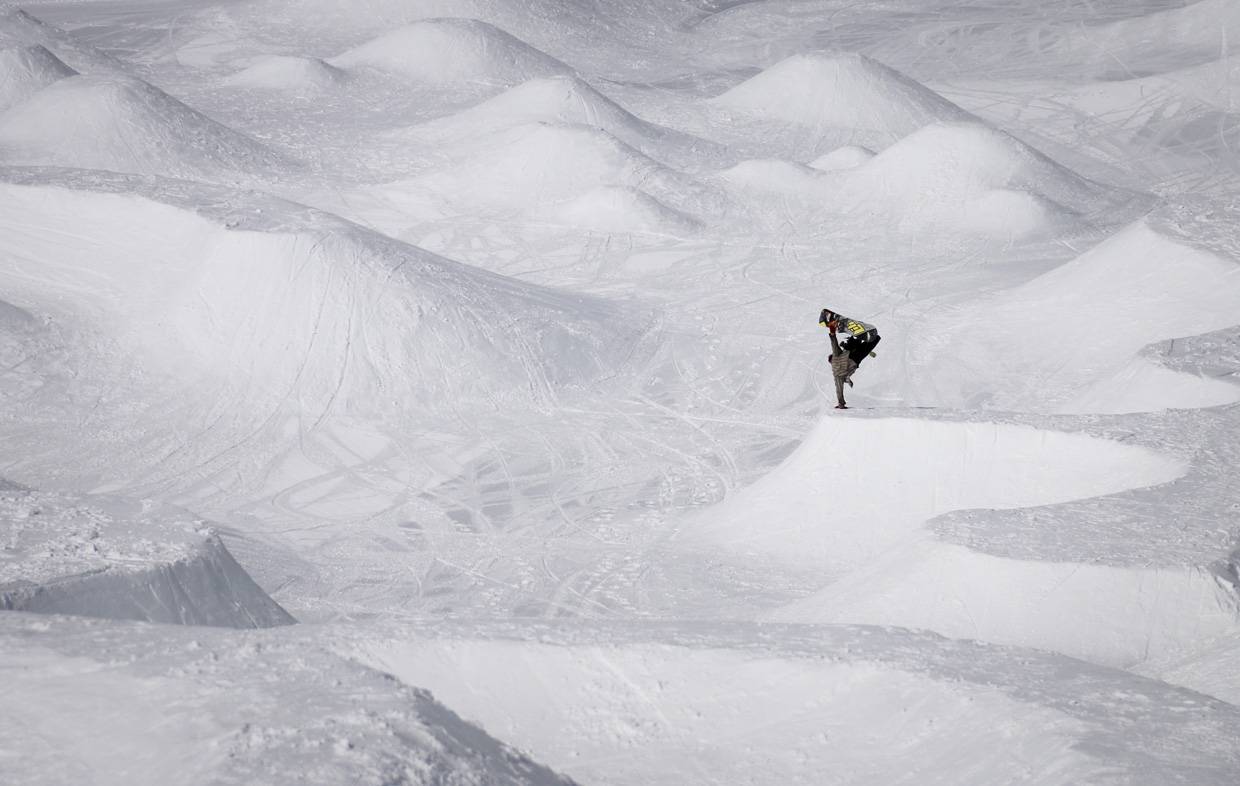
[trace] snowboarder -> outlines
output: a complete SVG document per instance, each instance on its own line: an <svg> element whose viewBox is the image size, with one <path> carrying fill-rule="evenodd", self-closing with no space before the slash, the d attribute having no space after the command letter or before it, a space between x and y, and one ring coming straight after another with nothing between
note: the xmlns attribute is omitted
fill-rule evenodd
<svg viewBox="0 0 1240 786"><path fill-rule="evenodd" d="M875 326L856 320L851 319L824 308L820 315L820 325L828 327L832 350L830 359L837 395L837 409L847 409L843 391L844 383L853 386L852 375L866 356L876 356L873 351L881 339ZM837 339L837 332L842 328L848 335L842 345Z"/></svg>

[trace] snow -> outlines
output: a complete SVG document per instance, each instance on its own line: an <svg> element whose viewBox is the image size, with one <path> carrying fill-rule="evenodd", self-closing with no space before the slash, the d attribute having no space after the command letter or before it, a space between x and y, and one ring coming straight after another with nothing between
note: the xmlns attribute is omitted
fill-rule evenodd
<svg viewBox="0 0 1240 786"><path fill-rule="evenodd" d="M791 56L711 100L715 104L742 113L801 126L819 133L824 129L847 129L861 139L893 142L932 122L969 120L968 113L901 73L864 55L844 53L835 55L801 54Z"/></svg>
<svg viewBox="0 0 1240 786"><path fill-rule="evenodd" d="M331 65L345 69L368 68L417 81L431 83L465 81L483 82L498 85L512 85L532 78L572 72L567 65L494 26L476 19L440 18L420 21L372 39L330 59Z"/></svg>
<svg viewBox="0 0 1240 786"><path fill-rule="evenodd" d="M347 78L346 73L318 58L311 58L271 55L261 58L243 70L229 76L225 81L228 85L261 89L301 91L314 91L330 89L338 85Z"/></svg>
<svg viewBox="0 0 1240 786"><path fill-rule="evenodd" d="M154 622L233 627L263 627L293 623L294 619L269 598L240 567L207 523L160 509L148 500L141 503L101 496L73 499L58 495L15 489L0 495L0 530L4 543L0 565L0 608L51 614L73 614L114 619L132 619Z"/></svg>
<svg viewBox="0 0 1240 786"><path fill-rule="evenodd" d="M0 706L0 783L214 783L1151 783L1234 784L1240 776L1240 486L1240 245L1234 52L1240 17L1228 1L1094 0L1089 3L835 3L302 0L155 2L38 2L0 11ZM876 323L884 338L836 410L821 307Z"/></svg>
<svg viewBox="0 0 1240 786"><path fill-rule="evenodd" d="M257 141L221 125L141 80L108 76L81 75L60 79L0 115L0 160L9 164L34 164L101 169L135 173L222 179L253 167L276 167L288 165L284 158Z"/></svg>
<svg viewBox="0 0 1240 786"><path fill-rule="evenodd" d="M43 46L33 46L0 50L0 113L21 102L39 90L60 79L76 73Z"/></svg>

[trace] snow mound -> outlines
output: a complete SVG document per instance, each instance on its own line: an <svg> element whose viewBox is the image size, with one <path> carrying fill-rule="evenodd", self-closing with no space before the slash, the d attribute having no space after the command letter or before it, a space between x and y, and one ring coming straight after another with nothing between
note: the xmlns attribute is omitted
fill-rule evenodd
<svg viewBox="0 0 1240 786"><path fill-rule="evenodd" d="M1068 412L1124 412L1235 401L1235 389L1228 396L1217 381L1181 374L1177 384L1131 389L1124 381L1157 382L1144 363L1132 364L1144 347L1157 342L1219 330L1240 323L1240 263L1169 237L1142 219L1072 261L1021 286L999 294L958 316L969 323L989 325L977 341L946 348L932 339L916 351L922 356L910 368L913 398L951 406L985 405L1007 409ZM1065 348L1058 342L1030 335L1029 325L1082 325L1091 339L1074 344L1065 363Z"/></svg>
<svg viewBox="0 0 1240 786"><path fill-rule="evenodd" d="M231 86L275 90L312 91L329 89L342 83L348 77L345 72L317 58L272 55L261 58L250 66L228 77L224 83Z"/></svg>
<svg viewBox="0 0 1240 786"><path fill-rule="evenodd" d="M1026 144L998 130L979 123L933 123L908 136L880 153L867 165L856 171L858 183L872 180L874 188L909 199L918 198L930 202L940 198L977 197L994 190L1016 190L1038 195L1070 208L1088 209L1095 206L1104 192L1102 187L1077 175Z"/></svg>
<svg viewBox="0 0 1240 786"><path fill-rule="evenodd" d="M812 192L820 188L822 182L818 171L804 165L780 159L753 159L743 161L717 174L719 179L735 187L767 191L794 193Z"/></svg>
<svg viewBox="0 0 1240 786"><path fill-rule="evenodd" d="M266 627L293 623L293 619L261 590L234 560L220 540L199 520L145 503L139 504L108 497L75 498L5 488L0 491L0 542L5 543L0 558L0 608L50 614L67 614L166 623L236 627Z"/></svg>
<svg viewBox="0 0 1240 786"><path fill-rule="evenodd" d="M0 50L0 113L24 100L38 91L56 81L74 75L75 71L67 66L41 45Z"/></svg>
<svg viewBox="0 0 1240 786"><path fill-rule="evenodd" d="M190 391L206 391L205 410L231 402L243 414L295 402L297 410L325 418L329 411L369 413L394 427L400 417L478 396L509 403L542 401L615 370L633 352L649 321L630 307L510 280L439 257L324 213L256 193L122 178L77 180L68 172L60 185L42 185L50 175L0 188L0 254L40 261L40 276L13 280L14 302L36 313L54 313L141 355L146 366L161 368ZM88 264L95 288L78 286ZM70 220L76 229L71 238L56 229Z"/></svg>
<svg viewBox="0 0 1240 786"><path fill-rule="evenodd" d="M692 210L692 201L702 196L702 186L633 148L606 132L590 126L541 123L525 124L492 135L463 147L451 166L393 187L403 189L412 186L440 193L447 202L459 202L466 210L471 205L524 210L533 205L553 204L579 197L600 186L621 186L639 189L677 209Z"/></svg>
<svg viewBox="0 0 1240 786"><path fill-rule="evenodd" d="M927 88L893 69L860 54L800 54L787 58L710 101L714 104L740 112L816 129L841 128L879 133L890 141L904 136L927 124L938 121L961 121L970 119L971 115Z"/></svg>
<svg viewBox="0 0 1240 786"><path fill-rule="evenodd" d="M700 222L690 216L670 208L638 189L624 186L601 186L561 207L555 213L555 218L573 225L606 232L639 232L672 235L690 234L700 228Z"/></svg>
<svg viewBox="0 0 1240 786"><path fill-rule="evenodd" d="M870 161L875 155L874 151L862 146L852 145L845 145L820 156L808 164L809 167L822 171L834 171L854 168Z"/></svg>
<svg viewBox="0 0 1240 786"><path fill-rule="evenodd" d="M0 116L0 159L11 164L39 164L207 179L259 169L283 168L288 162L255 140L218 123L143 81L130 78L79 75L59 80Z"/></svg>
<svg viewBox="0 0 1240 786"><path fill-rule="evenodd" d="M537 123L591 126L605 131L633 147L644 150L654 150L657 143L675 135L671 131L643 121L600 93L579 77L564 74L530 80L459 113L429 122L410 130L422 137L441 140L481 136L525 124Z"/></svg>
<svg viewBox="0 0 1240 786"><path fill-rule="evenodd" d="M511 85L538 77L571 73L569 66L490 24L474 19L442 18L420 21L381 36L345 52L328 61L334 66L345 69L368 68L425 83L479 82L498 85Z"/></svg>
<svg viewBox="0 0 1240 786"><path fill-rule="evenodd" d="M839 198L846 207L865 206L888 212L905 228L952 227L1003 237L1018 237L1052 232L1079 218L1105 211L1132 195L1115 192L1082 177L1007 134L979 123L937 123L926 126L881 152L868 163L840 173Z"/></svg>

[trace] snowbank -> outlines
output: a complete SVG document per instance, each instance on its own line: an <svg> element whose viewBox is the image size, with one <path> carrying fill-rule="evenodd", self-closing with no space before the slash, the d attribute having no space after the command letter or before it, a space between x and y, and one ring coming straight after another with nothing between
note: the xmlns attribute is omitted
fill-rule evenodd
<svg viewBox="0 0 1240 786"><path fill-rule="evenodd" d="M511 85L538 77L571 73L570 67L490 24L475 19L441 18L419 21L369 41L328 60L331 65L344 69L367 68L425 83L479 82L496 85Z"/></svg>
<svg viewBox="0 0 1240 786"><path fill-rule="evenodd" d="M133 78L82 75L60 79L0 116L0 160L10 164L32 164L89 168L133 173L217 179L251 171L286 168L289 162L254 139L221 125L149 84Z"/></svg>
<svg viewBox="0 0 1240 786"><path fill-rule="evenodd" d="M74 75L75 71L67 66L41 45L0 50L0 113L19 103L43 88L61 79Z"/></svg>
<svg viewBox="0 0 1240 786"><path fill-rule="evenodd" d="M235 561L219 539L203 523L173 510L106 497L75 498L10 488L0 492L0 608L49 614L66 614L178 624L235 627L265 627L294 623L294 619L262 591Z"/></svg>
<svg viewBox="0 0 1240 786"><path fill-rule="evenodd" d="M971 115L927 88L891 68L859 54L800 54L786 59L711 100L712 104L744 114L781 121L820 131L826 128L844 128L864 132L890 143L932 122L969 120Z"/></svg>
<svg viewBox="0 0 1240 786"><path fill-rule="evenodd" d="M330 89L339 85L347 79L347 73L317 58L271 55L260 58L246 68L226 78L223 82L230 86L273 90L306 91L316 91Z"/></svg>

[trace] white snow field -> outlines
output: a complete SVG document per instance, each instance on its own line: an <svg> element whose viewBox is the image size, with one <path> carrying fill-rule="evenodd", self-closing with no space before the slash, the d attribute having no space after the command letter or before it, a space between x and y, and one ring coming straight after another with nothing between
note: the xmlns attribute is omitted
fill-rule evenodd
<svg viewBox="0 0 1240 786"><path fill-rule="evenodd" d="M810 0L61 0L0 3L0 784L208 784L1223 784L1240 783L1240 111L1240 7L1229 0L1093 0L1087 3ZM836 406L823 306L877 325L883 338Z"/></svg>

